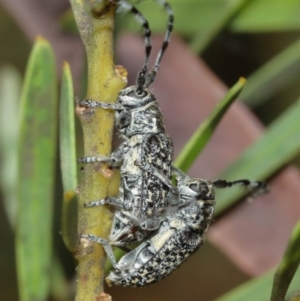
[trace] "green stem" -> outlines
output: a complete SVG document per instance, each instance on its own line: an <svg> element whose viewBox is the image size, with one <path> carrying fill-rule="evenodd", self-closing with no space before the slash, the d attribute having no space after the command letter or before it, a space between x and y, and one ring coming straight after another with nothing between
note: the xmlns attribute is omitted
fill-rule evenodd
<svg viewBox="0 0 300 301"><path fill-rule="evenodd" d="M274 276L272 292L270 301L284 301L287 291L294 276L299 266L300 262L300 222L298 222L293 231L286 251L283 258L280 263L278 267Z"/></svg>
<svg viewBox="0 0 300 301"><path fill-rule="evenodd" d="M85 0L70 0L81 37L86 48L88 68L88 85L86 98L108 102L115 102L119 92L126 84L126 71L122 68L113 65L113 36L115 7L108 1L97 2L90 0L90 13L86 12ZM78 234L88 233L107 238L111 227L112 214L106 206L90 209L84 209L84 203L97 199L106 198L109 183L113 172L102 164L85 165L83 179L78 188L79 199L78 206ZM75 254L78 264L77 272L78 277L76 301L86 301L97 300L103 291L103 286L105 254L101 245L91 243L86 240L82 240ZM100 154L106 156L110 156L113 127L113 112L100 109L92 110L77 106L76 112L82 124L84 139L84 156L92 156Z"/></svg>

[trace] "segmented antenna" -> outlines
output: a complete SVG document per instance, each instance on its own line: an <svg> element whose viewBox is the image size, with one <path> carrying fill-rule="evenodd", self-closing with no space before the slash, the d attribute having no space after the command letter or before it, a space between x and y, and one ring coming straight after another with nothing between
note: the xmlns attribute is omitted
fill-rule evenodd
<svg viewBox="0 0 300 301"><path fill-rule="evenodd" d="M144 87L149 87L154 81L156 77L158 70L159 70L162 57L169 44L170 40L170 38L173 28L174 18L173 11L169 3L163 0L154 0L160 3L164 8L166 11L168 15L168 21L167 28L162 46L158 54L153 68L147 75L146 82Z"/></svg>
<svg viewBox="0 0 300 301"><path fill-rule="evenodd" d="M137 81L137 89L138 91L142 91L144 87L146 79L146 75L148 71L148 64L151 51L152 47L151 40L151 32L148 21L146 19L138 9L137 9L131 4L126 1L118 0L111 0L121 9L119 10L127 11L131 12L135 17L138 22L140 23L144 30L145 48L145 58L143 66L141 70L138 74Z"/></svg>
<svg viewBox="0 0 300 301"><path fill-rule="evenodd" d="M260 195L264 194L268 192L268 188L265 182L251 180L245 179L240 179L242 180L231 181L221 180L217 180L213 182L213 184L216 188L221 189L231 187L237 185L247 188L251 192L251 196L256 197Z"/></svg>
<svg viewBox="0 0 300 301"><path fill-rule="evenodd" d="M152 47L151 40L151 32L148 21L146 19L138 9L137 9L131 4L124 0L110 0L118 6L120 10L132 12L131 13L135 16L136 20L140 23L144 30L145 48L145 58L143 66L141 70L138 74L136 83L137 85L137 91L143 91L143 89L149 87L154 81L156 77L161 61L163 55L169 44L170 40L171 33L173 29L173 25L174 19L173 11L169 3L163 0L154 0L164 7L168 15L168 21L167 28L162 46L157 56L153 69L149 73L148 68L149 59Z"/></svg>

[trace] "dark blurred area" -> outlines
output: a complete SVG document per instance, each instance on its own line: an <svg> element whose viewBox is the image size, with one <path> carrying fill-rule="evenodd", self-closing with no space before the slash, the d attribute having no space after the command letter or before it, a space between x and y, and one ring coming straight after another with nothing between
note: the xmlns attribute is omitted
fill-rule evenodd
<svg viewBox="0 0 300 301"><path fill-rule="evenodd" d="M299 32L279 32L255 34L235 34L225 31L218 36L203 53L202 57L212 70L229 87L233 85L238 77L242 76L247 77L269 60L299 38ZM291 85L280 91L278 94L256 108L254 112L265 125L268 125L282 113L294 100L298 98L300 91L300 87L292 82Z"/></svg>

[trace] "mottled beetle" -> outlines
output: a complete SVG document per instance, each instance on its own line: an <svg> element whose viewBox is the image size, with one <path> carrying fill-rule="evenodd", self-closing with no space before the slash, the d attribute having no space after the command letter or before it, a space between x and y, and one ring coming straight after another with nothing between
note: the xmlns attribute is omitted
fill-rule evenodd
<svg viewBox="0 0 300 301"><path fill-rule="evenodd" d="M201 179L191 179L179 170L172 166L173 152L172 142L166 134L159 106L153 94L147 89L154 80L158 70L162 56L169 42L173 21L173 14L169 4L162 0L158 0L166 9L169 15L168 27L163 45L157 57L156 62L152 71L148 72L148 63L151 47L150 38L151 34L148 23L141 13L130 4L125 1L110 0L118 5L132 12L143 26L146 45L146 53L144 65L137 78L136 86L126 88L119 93L117 104L113 104L88 100L81 101L80 105L92 108L98 107L115 110L116 124L120 134L125 140L117 150L112 153L111 157L98 156L94 157L84 157L78 161L82 163L107 162L113 167L121 169L121 183L118 197L108 198L86 204L86 208L110 203L117 208L115 215L112 229L108 240L89 234L81 234L82 238L102 244L113 265L114 269L107 278L107 282L125 286L144 286L158 281L165 277L175 269L196 250L202 245L207 230L212 220L215 205L214 196L214 189L230 187L236 185L247 187L258 194L265 192L265 184L257 181L241 180L230 182L219 180L212 182ZM151 237L121 258L117 264L111 245L123 246L143 239L150 233ZM172 174L176 180L176 187L172 187Z"/></svg>
<svg viewBox="0 0 300 301"><path fill-rule="evenodd" d="M265 193L265 184L257 181L241 180L230 182L223 180L218 180L214 182L210 182L202 179L192 179L176 168L172 168L177 182L177 187L179 194L179 199L176 211L170 210L157 231L153 233L153 236L125 255L124 255L117 264L108 241L90 234L82 235L82 237L103 245L112 262L115 269L107 276L106 281L110 284L139 287L154 283L164 278L173 271L195 251L200 248L204 241L206 232L212 220L215 206L215 196L214 189L230 187L234 185L240 185L248 188L258 194Z"/></svg>
<svg viewBox="0 0 300 301"><path fill-rule="evenodd" d="M178 200L176 188L166 185L156 176L146 170L141 168L140 165L149 165L156 169L161 175L171 181L173 154L173 145L170 137L166 134L162 116L159 105L154 96L148 89L149 85L153 82L158 71L163 54L168 46L173 25L173 13L169 4L161 0L157 0L166 10L168 14L168 24L163 44L157 56L153 70L148 71L148 62L151 49L151 32L147 21L137 9L125 1L112 1L122 8L131 11L142 25L144 31L146 50L145 61L142 69L138 75L136 85L121 90L116 104L86 100L80 101L79 105L91 108L99 108L114 110L117 128L120 135L125 141L108 157L101 156L79 158L79 163L108 162L113 168L120 168L121 182L118 196L88 203L85 207L92 207L107 204L115 206L117 210L110 236L111 244L122 246L142 239L152 231L160 226L165 208Z"/></svg>

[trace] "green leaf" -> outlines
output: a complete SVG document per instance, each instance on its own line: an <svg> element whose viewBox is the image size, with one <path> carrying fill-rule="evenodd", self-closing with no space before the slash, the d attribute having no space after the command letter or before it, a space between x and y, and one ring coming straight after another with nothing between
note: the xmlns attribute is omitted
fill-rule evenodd
<svg viewBox="0 0 300 301"><path fill-rule="evenodd" d="M299 40L281 52L260 68L253 73L247 80L247 84L240 97L243 102L252 107L254 107L263 103L285 87L298 80L300 73L300 40Z"/></svg>
<svg viewBox="0 0 300 301"><path fill-rule="evenodd" d="M60 131L59 135L60 147L60 154L62 175L62 179L64 192L75 191L77 184L77 174L75 138L74 100L73 85L71 72L69 64L65 61L63 68L62 83L61 87L60 100Z"/></svg>
<svg viewBox="0 0 300 301"><path fill-rule="evenodd" d="M25 301L38 301L47 300L50 286L50 272L52 264L52 238L51 238L53 207L57 136L57 86L54 54L50 45L44 38L38 37L31 53L26 71L21 100L20 125L18 152L18 209L16 233L16 250L20 300Z"/></svg>
<svg viewBox="0 0 300 301"><path fill-rule="evenodd" d="M240 78L238 82L232 87L206 120L202 123L189 140L182 151L179 155L174 164L175 166L184 171L188 170L188 169L192 164L205 146L212 135L214 131L221 119L235 99L236 99L243 88L246 82L245 78Z"/></svg>
<svg viewBox="0 0 300 301"><path fill-rule="evenodd" d="M231 291L213 301L242 301L240 300L247 301L263 301L270 300L270 293L274 274L274 270L273 270L261 276L253 279L239 286ZM293 280L289 289L290 295L294 292L299 288L300 278L300 271L298 271L295 276Z"/></svg>
<svg viewBox="0 0 300 301"><path fill-rule="evenodd" d="M17 194L16 190L17 182L17 143L18 121L18 108L21 91L21 76L13 67L5 67L0 70L0 100L1 98L0 107L0 142L1 164L0 182L3 193L3 203L9 220L12 227L15 226L17 203Z"/></svg>
<svg viewBox="0 0 300 301"><path fill-rule="evenodd" d="M241 32L260 32L277 31L288 30L288 31L300 29L300 21L299 17L300 3L298 0L288 0L284 1L280 0L252 0L236 17L230 24L230 29Z"/></svg>
<svg viewBox="0 0 300 301"><path fill-rule="evenodd" d="M77 178L76 152L75 139L74 101L73 85L71 72L69 64L65 62L63 68L62 84L60 98L60 131L59 135L60 145L60 159L62 175L63 189L62 220L62 237L67 248L71 251L75 251L78 245L77 236L77 200L76 196Z"/></svg>
<svg viewBox="0 0 300 301"><path fill-rule="evenodd" d="M238 160L219 176L227 180L240 178L246 176L251 179L265 179L271 175L284 165L286 164L298 154L300 150L299 127L300 129L300 98L288 109L267 128L263 136L243 153ZM234 204L244 193L242 190L233 188L232 189L222 190L222 198L221 196L222 202L217 202L216 211L216 216Z"/></svg>
<svg viewBox="0 0 300 301"><path fill-rule="evenodd" d="M284 300L286 293L291 282L299 266L300 262L300 222L298 222L293 231L286 251L283 258L280 263L275 274L273 284L272 292L271 297L271 301L279 301Z"/></svg>

